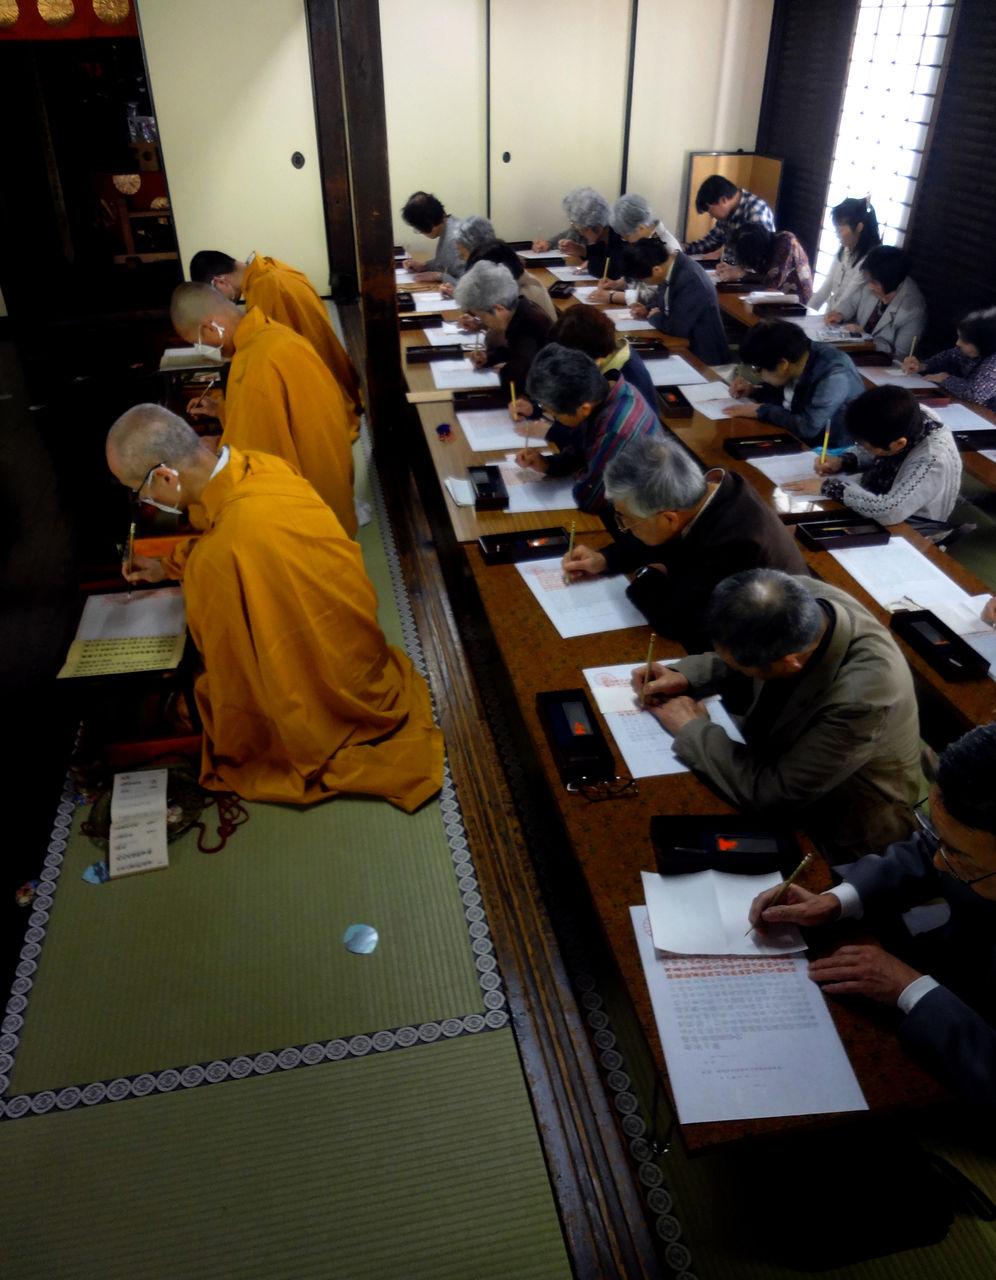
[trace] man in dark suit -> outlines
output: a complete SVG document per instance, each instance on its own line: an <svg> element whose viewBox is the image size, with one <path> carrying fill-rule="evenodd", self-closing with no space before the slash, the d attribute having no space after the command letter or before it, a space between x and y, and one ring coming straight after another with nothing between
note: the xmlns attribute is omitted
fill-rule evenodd
<svg viewBox="0 0 996 1280"><path fill-rule="evenodd" d="M921 830L910 839L841 869L842 884L819 896L793 885L788 888L783 906L765 907L773 891L762 893L751 906L750 919L757 927L785 920L807 927L858 918L890 946L844 944L810 965L810 976L832 995L858 995L897 1008L903 1016L897 1031L905 1047L931 1071L971 1100L991 1107L996 1101L996 798L992 784L996 771L996 723L975 728L942 752L929 798L929 816L916 806ZM942 898L929 927L913 936L899 915L915 905Z"/></svg>

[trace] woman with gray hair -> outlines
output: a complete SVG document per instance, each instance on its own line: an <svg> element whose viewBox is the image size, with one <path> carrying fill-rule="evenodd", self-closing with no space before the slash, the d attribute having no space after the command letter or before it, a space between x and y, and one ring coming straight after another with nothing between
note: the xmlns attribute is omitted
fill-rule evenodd
<svg viewBox="0 0 996 1280"><path fill-rule="evenodd" d="M703 620L711 591L730 574L748 568L775 568L803 576L807 570L798 546L782 521L742 476L716 468L705 472L679 442L652 437L633 441L620 451L605 470L605 493L613 505L619 533L617 541L597 551L580 543L563 559L563 570L572 579L637 571L626 593L658 634L680 642L691 653L708 646L709 638Z"/></svg>
<svg viewBox="0 0 996 1280"><path fill-rule="evenodd" d="M665 225L654 216L649 201L643 196L636 194L623 194L615 203L610 214L610 225L623 242L632 243L645 238L654 238L665 244L670 254L681 253L681 244ZM644 285L630 286L623 276L615 279L605 279L604 284L590 298L591 303L607 303L611 301L611 295L614 290L625 291L626 306L639 301L648 304L656 290Z"/></svg>
<svg viewBox="0 0 996 1280"><path fill-rule="evenodd" d="M473 215L460 221L455 232L455 240L457 252L465 264L475 249L495 241L496 235L492 222L482 215ZM454 286L444 282L440 287L440 291L443 296L452 297Z"/></svg>
<svg viewBox="0 0 996 1280"><path fill-rule="evenodd" d="M572 189L563 199L563 207L570 224L570 229L579 238L573 239L566 233L558 240L557 247L560 252L578 257L585 261L589 273L600 278L620 262L622 241L611 225L611 210L607 201L590 186ZM535 240L532 248L540 252L551 248L551 240Z"/></svg>
<svg viewBox="0 0 996 1280"><path fill-rule="evenodd" d="M562 452L550 456L533 447L520 450L516 459L519 467L529 467L552 476L575 475L573 495L579 509L608 516L607 527L612 527L611 513L604 487L605 468L629 442L647 436L663 435L659 420L638 390L621 377L610 385L589 355L552 343L536 356L526 382L527 395L556 423L548 435L560 445Z"/></svg>
<svg viewBox="0 0 996 1280"><path fill-rule="evenodd" d="M499 366L502 387L509 393L513 384L523 386L534 358L548 341L552 323L548 316L534 303L520 295L519 286L508 267L481 259L468 269L455 288L455 301L480 322L494 341L486 349L471 353L474 363L479 366Z"/></svg>

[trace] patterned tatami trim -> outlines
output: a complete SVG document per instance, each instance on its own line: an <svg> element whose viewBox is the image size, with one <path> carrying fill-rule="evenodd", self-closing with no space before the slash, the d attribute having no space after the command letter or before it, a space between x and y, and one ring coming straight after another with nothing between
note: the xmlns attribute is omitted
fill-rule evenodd
<svg viewBox="0 0 996 1280"><path fill-rule="evenodd" d="M508 1006L458 800L447 762L438 803L460 895L485 1013L475 1012L438 1021L387 1029L377 1029L347 1038L281 1047L258 1053L164 1068L157 1071L11 1096L6 1096L69 837L76 805L82 803L69 776L59 803L23 945L0 1030L0 1119L4 1120L129 1099L293 1069L398 1050L503 1028L509 1024ZM367 432L364 427L362 438L378 520L407 652L417 670L425 677L426 666Z"/></svg>

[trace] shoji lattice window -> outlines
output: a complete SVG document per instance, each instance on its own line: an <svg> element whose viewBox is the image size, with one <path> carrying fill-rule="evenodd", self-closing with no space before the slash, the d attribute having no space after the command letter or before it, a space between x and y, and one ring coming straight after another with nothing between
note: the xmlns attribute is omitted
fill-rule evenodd
<svg viewBox="0 0 996 1280"><path fill-rule="evenodd" d="M818 251L816 276L822 282L839 247L828 210L847 197L869 196L878 216L883 243L902 246L932 118L954 9L954 0L944 3L904 3L900 0L860 0L827 197L827 213Z"/></svg>

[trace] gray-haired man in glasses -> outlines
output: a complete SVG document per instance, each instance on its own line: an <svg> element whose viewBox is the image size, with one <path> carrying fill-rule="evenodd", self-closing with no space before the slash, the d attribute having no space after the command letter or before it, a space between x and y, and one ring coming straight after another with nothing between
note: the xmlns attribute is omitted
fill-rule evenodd
<svg viewBox="0 0 996 1280"><path fill-rule="evenodd" d="M929 798L930 817L916 808L920 828L908 841L890 845L883 854L867 856L841 870L842 884L819 896L792 884L784 905L764 908L773 891L762 893L751 906L750 920L756 925L784 920L811 927L843 919L861 919L874 931L887 934L900 956L875 945L845 944L810 965L810 976L833 995L859 995L897 1007L905 1015L898 1029L903 1044L935 1074L977 1103L996 1105L996 787L996 727L996 722L972 730L942 752ZM902 929L900 914L911 907L941 897L947 906L943 921L914 937Z"/></svg>

